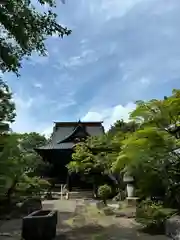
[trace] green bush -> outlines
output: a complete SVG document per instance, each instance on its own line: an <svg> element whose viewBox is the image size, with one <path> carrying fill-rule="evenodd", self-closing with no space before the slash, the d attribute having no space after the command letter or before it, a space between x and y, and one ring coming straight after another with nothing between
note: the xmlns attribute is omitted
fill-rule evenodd
<svg viewBox="0 0 180 240"><path fill-rule="evenodd" d="M24 176L18 184L17 183L16 190L16 195L25 196L29 196L33 197L36 196L40 196L40 193L44 191L50 186L49 182L45 180L38 177L29 177L26 175L24 175Z"/></svg>
<svg viewBox="0 0 180 240"><path fill-rule="evenodd" d="M103 201L105 205L108 198L111 194L111 187L109 185L105 184L106 185L103 185L98 188L98 195Z"/></svg>
<svg viewBox="0 0 180 240"><path fill-rule="evenodd" d="M164 226L165 220L172 216L172 215L176 213L176 210L172 209L164 208L161 202L158 202L156 203L150 200L143 200L137 207L136 214L136 218L137 222L141 223L147 230L163 231L164 230Z"/></svg>

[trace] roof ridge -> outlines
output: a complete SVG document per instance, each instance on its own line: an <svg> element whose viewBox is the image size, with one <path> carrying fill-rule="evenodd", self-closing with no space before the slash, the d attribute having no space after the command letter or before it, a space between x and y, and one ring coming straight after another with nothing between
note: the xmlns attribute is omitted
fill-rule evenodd
<svg viewBox="0 0 180 240"><path fill-rule="evenodd" d="M65 125L70 126L75 125L75 126L79 124L77 123L81 123L83 125L102 125L103 123L103 121L74 121L76 122L70 121L63 121L65 122L62 121L60 122L54 122L54 124L58 126L59 125L63 125L61 126Z"/></svg>

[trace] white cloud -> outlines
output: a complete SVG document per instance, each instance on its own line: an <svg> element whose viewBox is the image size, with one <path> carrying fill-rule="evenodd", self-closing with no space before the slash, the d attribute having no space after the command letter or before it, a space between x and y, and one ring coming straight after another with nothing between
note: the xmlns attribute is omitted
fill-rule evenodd
<svg viewBox="0 0 180 240"><path fill-rule="evenodd" d="M50 137L53 131L53 124L52 124L48 126L44 129L44 130L40 132L41 134L46 136L48 139Z"/></svg>
<svg viewBox="0 0 180 240"><path fill-rule="evenodd" d="M115 17L121 17L127 14L138 2L142 2L142 0L125 0L127 1L121 0L113 0L109 1L105 0L102 3L102 7L103 13L104 15L104 11L106 12L107 20L108 20Z"/></svg>
<svg viewBox="0 0 180 240"><path fill-rule="evenodd" d="M15 101L16 105L16 111L22 110L22 109L26 110L30 108L32 105L34 100L33 98L23 99L16 94L14 94L14 96L13 100Z"/></svg>
<svg viewBox="0 0 180 240"><path fill-rule="evenodd" d="M39 95L35 97L30 97L19 94L20 95L15 94L13 98L16 108L16 115L15 121L11 126L11 127L13 130L13 131L22 133L27 132L37 131L38 132L43 132L43 131L47 125L45 120L44 122L40 121L37 120L36 115L37 115L35 111L33 115L33 108L36 106L38 101L38 106L42 106L44 100L43 95Z"/></svg>
<svg viewBox="0 0 180 240"><path fill-rule="evenodd" d="M124 106L120 105L117 105L114 107L101 110L98 111L97 109L96 111L90 110L83 118L82 116L82 121L103 121L104 123L105 130L108 130L112 124L116 122L118 120L123 119L124 121L128 121L129 119L129 114L134 110L136 105L132 103L128 103L128 104Z"/></svg>
<svg viewBox="0 0 180 240"><path fill-rule="evenodd" d="M90 110L85 116L81 118L81 121L102 121L106 131L110 128L110 126L118 120L123 119L124 121L128 121L129 119L129 113L134 110L136 105L132 103L128 103L126 106L118 105L114 107L105 109L99 111L95 110L97 111ZM48 138L49 138L53 131L53 123L43 129L40 133L44 135Z"/></svg>
<svg viewBox="0 0 180 240"><path fill-rule="evenodd" d="M67 98L67 102L66 99L61 103L55 100L50 99L41 94L37 96L31 97L26 97L22 95L19 95L15 94L13 99L15 103L16 107L16 111L17 117L16 115L15 122L10 126L12 127L13 131L22 133L35 131L45 135L47 137L49 137L52 132L53 129L52 125L53 121L52 117L54 116L54 112L58 112L58 115L64 109L68 107L76 104L76 102L71 98ZM41 108L46 109L47 113L45 114L45 118L42 117L42 119L38 121L38 114L41 109ZM46 117L47 115L50 116L50 120L47 120Z"/></svg>
<svg viewBox="0 0 180 240"><path fill-rule="evenodd" d="M95 62L98 60L97 55L95 51L90 49L87 49L83 50L83 51L79 53L79 55L72 56L68 59L66 60L68 61L60 60L58 65L60 65L60 68L70 68L81 67L85 65L90 63Z"/></svg>
<svg viewBox="0 0 180 240"><path fill-rule="evenodd" d="M32 85L36 88L38 88L42 89L43 85L41 83L37 82Z"/></svg>
<svg viewBox="0 0 180 240"><path fill-rule="evenodd" d="M27 132L31 131L31 126L35 126L35 123L33 118L29 113L29 109L32 107L34 100L35 99L31 98L24 99L20 97L15 94L14 97L14 101L16 105L16 111L17 117L16 115L15 121L12 125L11 128L12 126L13 131L20 132Z"/></svg>
<svg viewBox="0 0 180 240"><path fill-rule="evenodd" d="M140 83L148 86L150 83L150 79L143 77L140 79Z"/></svg>
<svg viewBox="0 0 180 240"><path fill-rule="evenodd" d="M179 46L180 34L178 23L180 6L178 0L171 1L159 0L93 0L89 1L85 0L70 0L62 7L57 8L58 15L58 21L73 30L71 35L61 41L57 38L56 33L51 40L46 41L49 52L49 57L39 57L35 54L27 64L22 76L27 81L22 84L24 86L23 91L26 97L20 100L17 105L18 115L16 121L16 129L23 131L30 129L36 131L43 131L47 134L52 131L52 127L49 127L54 119L63 120L70 119L76 119L77 114L82 117L85 112L84 120L104 120L104 124L106 129L115 121L122 118L127 120L133 104L123 104L140 99L160 98L168 93L173 87L178 88L179 84L173 83L180 77L180 50ZM34 96L37 92L32 86L33 82L36 88L41 88L40 84L42 83L44 97L40 97L36 100L27 98L28 95ZM27 80L30 75L33 80L29 85ZM16 84L13 78L13 86ZM17 86L17 92L19 92L18 84ZM45 69L47 63L49 67ZM72 111L68 108L72 106ZM96 105L96 109L92 107Z"/></svg>
<svg viewBox="0 0 180 240"><path fill-rule="evenodd" d="M46 52L46 56L41 56L36 53L35 53L31 56L29 58L27 62L29 64L33 66L40 65L38 64L42 65L46 65L48 63L49 59L49 54L50 53Z"/></svg>

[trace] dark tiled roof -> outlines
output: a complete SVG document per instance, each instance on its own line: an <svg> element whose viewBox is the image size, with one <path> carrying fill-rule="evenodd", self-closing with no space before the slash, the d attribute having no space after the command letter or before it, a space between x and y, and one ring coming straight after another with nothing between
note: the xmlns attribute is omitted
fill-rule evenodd
<svg viewBox="0 0 180 240"><path fill-rule="evenodd" d="M85 127L85 131L86 131L88 135L93 136L102 136L100 135L104 134L104 129L102 125L102 122L62 122L63 123L58 122L57 124L56 122L53 131L52 138L50 143L44 146L38 148L39 150L51 149L72 149L72 148L74 144L73 142L65 142L62 140L71 140L71 136L76 133L77 133L77 129L81 129L77 126L81 126Z"/></svg>
<svg viewBox="0 0 180 240"><path fill-rule="evenodd" d="M76 126L72 133L63 140L58 143L58 144L60 143L64 143L73 141L73 139L78 138L84 138L88 136L90 136L90 134L86 131L85 126L84 126L80 124Z"/></svg>

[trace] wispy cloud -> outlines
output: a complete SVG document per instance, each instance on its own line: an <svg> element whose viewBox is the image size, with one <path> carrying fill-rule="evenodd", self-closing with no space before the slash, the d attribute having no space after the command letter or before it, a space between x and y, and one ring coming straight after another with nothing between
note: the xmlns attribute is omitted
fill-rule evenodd
<svg viewBox="0 0 180 240"><path fill-rule="evenodd" d="M38 88L42 89L43 87L42 83L36 82L32 85L36 88Z"/></svg>
<svg viewBox="0 0 180 240"><path fill-rule="evenodd" d="M124 106L120 105L115 106L110 108L100 110L97 109L93 111L93 109L88 111L88 112L83 118L82 116L82 121L103 121L103 123L106 131L107 130L108 130L110 126L118 120L123 119L124 121L128 121L129 119L129 114L134 110L136 105L132 103L128 103L128 104Z"/></svg>
<svg viewBox="0 0 180 240"><path fill-rule="evenodd" d="M36 125L41 125L41 129L48 129L51 124L54 120L75 120L81 117L84 119L104 119L106 128L116 119L122 117L127 120L128 112L131 108L128 104L140 99L160 98L171 93L172 88L180 88L180 49L179 45L180 39L180 30L179 26L180 18L180 7L179 0L168 1L164 0L93 0L89 1L85 0L68 0L65 5L57 2L57 7L58 21L64 25L70 27L73 31L70 36L60 39L54 36L46 41L48 52L48 56L44 58L33 55L30 61L24 61L21 78L19 82L10 77L10 83L14 91L25 103L33 99L29 108L20 108L17 119L18 129L36 129ZM26 126L19 124L26 122Z"/></svg>

